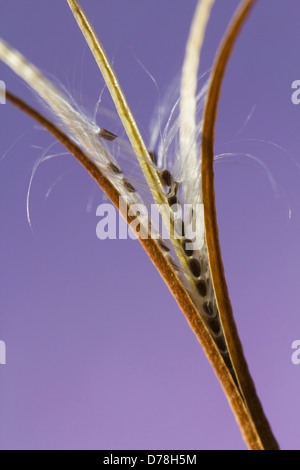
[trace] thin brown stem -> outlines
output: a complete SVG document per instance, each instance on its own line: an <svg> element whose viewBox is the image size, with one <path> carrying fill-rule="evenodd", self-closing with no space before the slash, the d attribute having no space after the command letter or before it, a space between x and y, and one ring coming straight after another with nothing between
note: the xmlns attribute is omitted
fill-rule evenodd
<svg viewBox="0 0 300 470"><path fill-rule="evenodd" d="M206 239L212 278L218 307L230 356L244 400L254 423L264 450L279 450L278 445L265 415L248 368L234 319L226 282L220 247L217 220L215 201L213 164L214 158L214 135L218 103L223 79L227 63L241 28L256 0L246 0L236 14L221 44L213 70L205 109L202 144L202 185Z"/></svg>

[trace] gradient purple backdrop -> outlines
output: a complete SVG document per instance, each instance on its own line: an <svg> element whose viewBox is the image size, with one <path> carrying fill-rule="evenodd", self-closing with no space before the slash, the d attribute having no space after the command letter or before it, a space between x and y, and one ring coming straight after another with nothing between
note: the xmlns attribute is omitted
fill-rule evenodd
<svg viewBox="0 0 300 470"><path fill-rule="evenodd" d="M54 141L46 132L36 129L33 121L9 105L1 105L0 155L7 153L0 166L1 214L1 293L0 339L7 345L7 364L0 367L0 449L245 449L240 433L217 379L178 307L137 241L99 241L96 237L96 206L103 201L101 191L70 155L47 161L39 168L32 185L31 200L32 232L26 219L26 196L33 165L43 152L33 146L45 148ZM299 396L300 368L291 363L291 343L300 337L299 300L300 173L299 138L300 107L291 103L291 83L300 78L299 59L299 25L300 5L298 0L260 0L247 21L230 61L222 91L216 133L216 152L250 153L262 159L274 176L279 188L277 198L262 167L240 156L216 165L217 208L222 251L233 308L249 365L266 412L283 449L300 449L299 423L300 417ZM123 89L147 141L150 118L159 97L153 84L137 62L137 57L156 79L162 96L179 71L196 0L81 0L114 64ZM12 0L0 3L0 35L44 71L58 78L91 111L104 84L65 1ZM208 30L201 65L201 73L210 69L219 42L238 1L216 0ZM9 89L37 106L36 100L21 80L0 63L0 79L5 81ZM282 146L285 150L251 139L266 140ZM255 105L255 112L245 127L242 126ZM92 200L92 211L86 212L87 203ZM107 95L104 104L114 109ZM57 143L53 152L64 151ZM56 182L49 196L45 199L46 192Z"/></svg>

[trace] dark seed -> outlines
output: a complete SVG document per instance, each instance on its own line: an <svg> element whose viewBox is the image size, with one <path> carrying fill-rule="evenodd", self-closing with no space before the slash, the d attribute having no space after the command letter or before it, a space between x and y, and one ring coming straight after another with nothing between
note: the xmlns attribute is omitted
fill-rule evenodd
<svg viewBox="0 0 300 470"><path fill-rule="evenodd" d="M190 248L187 248L187 244L188 245L192 244L192 241L188 239L184 239L182 243L183 249L186 255L190 257L193 256L194 250Z"/></svg>
<svg viewBox="0 0 300 470"><path fill-rule="evenodd" d="M155 151L150 151L148 152L152 162L153 162L153 164L157 165L157 155Z"/></svg>
<svg viewBox="0 0 300 470"><path fill-rule="evenodd" d="M213 310L213 306L212 302L208 301L206 301L205 303L204 301L203 308L205 313L210 316L213 316L214 312Z"/></svg>
<svg viewBox="0 0 300 470"><path fill-rule="evenodd" d="M194 259L189 260L189 266L190 270L195 277L200 277L201 273L201 267L200 263L197 259L193 258Z"/></svg>
<svg viewBox="0 0 300 470"><path fill-rule="evenodd" d="M166 245L160 240L158 240L158 244L163 251L168 252L170 251L169 247Z"/></svg>
<svg viewBox="0 0 300 470"><path fill-rule="evenodd" d="M222 351L224 354L227 350L227 348L225 340L223 336L219 336L221 337L216 338L216 340L215 340L218 347L220 351Z"/></svg>
<svg viewBox="0 0 300 470"><path fill-rule="evenodd" d="M122 171L119 169L120 168L113 163L110 163L108 168L114 173L117 174L122 174Z"/></svg>
<svg viewBox="0 0 300 470"><path fill-rule="evenodd" d="M134 193L132 192L136 192L135 188L126 180L124 178L123 183L125 187L128 191Z"/></svg>
<svg viewBox="0 0 300 470"><path fill-rule="evenodd" d="M216 335L220 334L221 328L219 321L216 319L209 321L209 327L212 332Z"/></svg>
<svg viewBox="0 0 300 470"><path fill-rule="evenodd" d="M207 294L207 286L204 280L201 280L196 283L196 287L199 293L202 297L205 297Z"/></svg>
<svg viewBox="0 0 300 470"><path fill-rule="evenodd" d="M223 359L228 369L232 369L232 365L229 354L227 353L223 354L222 355Z"/></svg>
<svg viewBox="0 0 300 470"><path fill-rule="evenodd" d="M176 196L172 196L168 198L168 203L171 208L173 205L177 205L178 204L178 200Z"/></svg>
<svg viewBox="0 0 300 470"><path fill-rule="evenodd" d="M171 174L168 170L164 170L160 175L161 180L163 185L166 186L171 186L173 182L173 179Z"/></svg>
<svg viewBox="0 0 300 470"><path fill-rule="evenodd" d="M100 129L98 135L104 139L110 141L114 141L117 137L118 136L109 131L105 129Z"/></svg>

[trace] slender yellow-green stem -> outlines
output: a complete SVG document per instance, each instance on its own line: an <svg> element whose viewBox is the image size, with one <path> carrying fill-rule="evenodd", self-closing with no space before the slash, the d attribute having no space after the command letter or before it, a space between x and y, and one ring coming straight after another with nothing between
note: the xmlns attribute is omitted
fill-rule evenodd
<svg viewBox="0 0 300 470"><path fill-rule="evenodd" d="M153 166L148 150L140 133L136 123L117 78L112 66L100 41L95 31L85 13L76 0L68 0L68 3L81 30L89 46L109 90L117 110L132 146L140 163L142 169L149 186L153 192L156 204L167 202L162 196L164 191L160 180Z"/></svg>
<svg viewBox="0 0 300 470"><path fill-rule="evenodd" d="M93 55L105 81L125 130L133 148L151 192L166 225L166 227L170 227L170 234L176 254L181 264L185 269L187 278L192 281L192 277L189 273L188 262L183 253L180 241L175 235L172 209L168 207L168 201L156 169L154 167L148 151L121 87L114 70L108 58L104 48L97 35L90 21L77 0L67 0L72 12ZM191 281L191 287L196 293L196 289Z"/></svg>

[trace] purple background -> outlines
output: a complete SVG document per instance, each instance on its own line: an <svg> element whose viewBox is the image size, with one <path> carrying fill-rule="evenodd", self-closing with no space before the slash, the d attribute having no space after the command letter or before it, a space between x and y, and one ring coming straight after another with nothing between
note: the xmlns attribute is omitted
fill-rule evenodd
<svg viewBox="0 0 300 470"><path fill-rule="evenodd" d="M0 367L0 449L82 448L87 449L245 449L240 433L221 389L207 360L171 295L136 241L99 241L96 237L96 207L102 200L101 191L71 156L65 156L48 161L40 167L33 182L31 196L32 233L26 218L26 195L33 165L43 152L32 145L45 148L54 141L47 133L36 129L32 121L8 104L1 107L0 154L4 155L13 143L0 167L1 215L0 265L1 293L0 339L7 345L7 365ZM298 0L260 0L257 4L238 41L228 68L222 92L216 132L216 152L249 152L262 159L272 173L280 189L276 198L265 173L259 165L242 157L229 159L216 166L217 209L222 250L233 308L247 358L266 412L283 449L299 449L299 368L291 363L291 342L300 338L299 295L300 173L295 161L299 164L299 107L291 103L291 83L299 78L299 25L300 5ZM152 82L136 61L136 56L156 78L161 96L180 70L190 23L196 3L192 0L95 0L82 2L110 56L114 56L117 73L136 118L148 141L150 117L158 97ZM0 2L0 35L45 71L57 77L88 109L93 110L103 82L65 1L15 0ZM202 56L201 73L209 69L221 37L238 2L234 0L216 0ZM36 100L21 81L1 63L0 79L5 80L8 88L36 105ZM269 144L246 139L264 139L282 146L285 152ZM240 131L254 104L256 112L246 126ZM85 211L92 195L92 212ZM50 195L46 200L46 192L57 181ZM104 104L113 109L107 94ZM64 151L57 143L52 152Z"/></svg>

